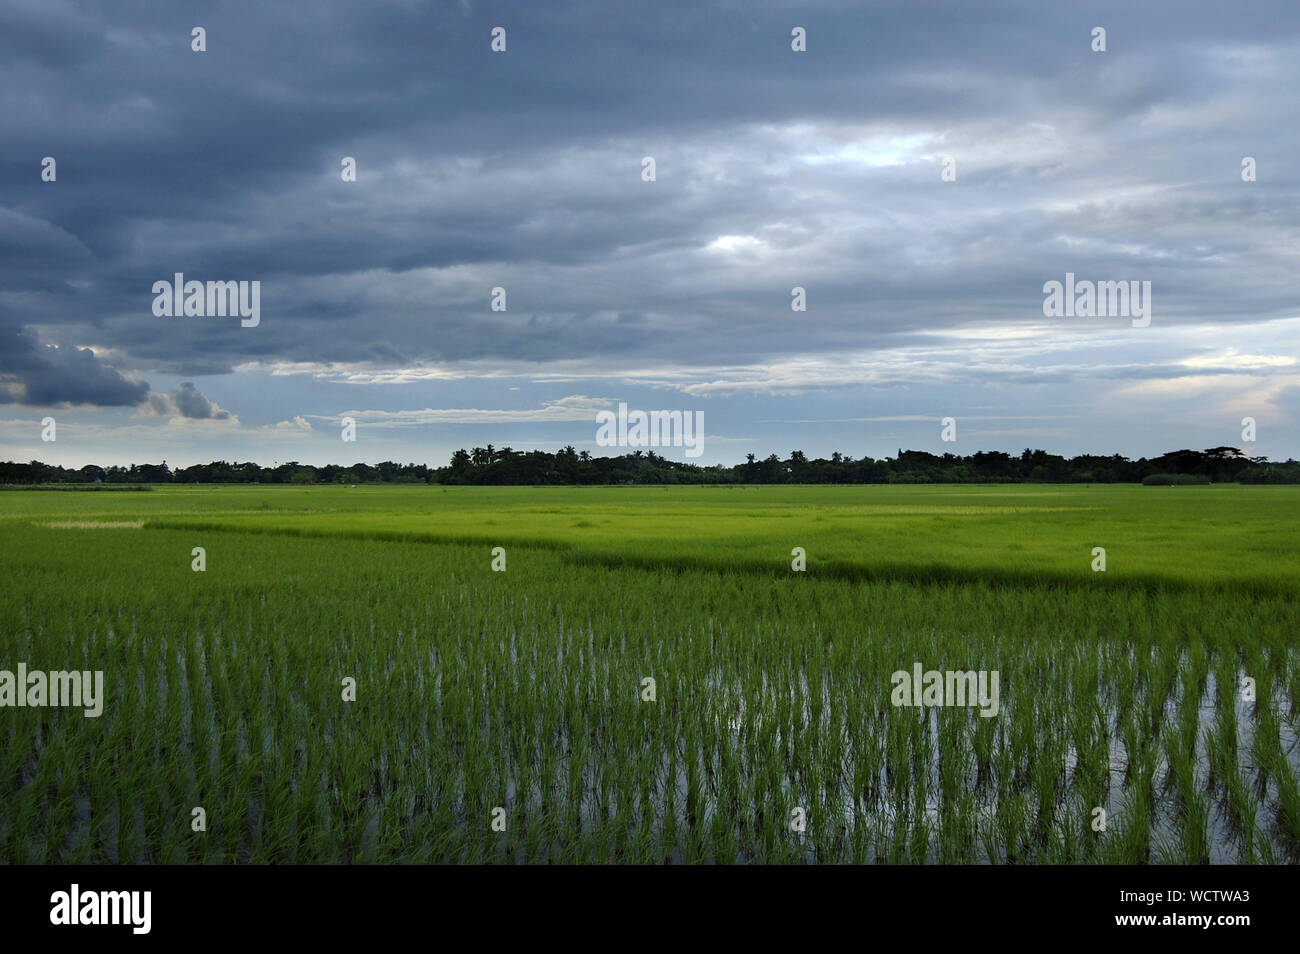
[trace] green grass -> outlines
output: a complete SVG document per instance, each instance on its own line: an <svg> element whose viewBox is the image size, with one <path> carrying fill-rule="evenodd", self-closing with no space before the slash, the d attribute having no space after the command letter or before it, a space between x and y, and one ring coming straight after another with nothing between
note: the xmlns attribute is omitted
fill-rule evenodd
<svg viewBox="0 0 1300 954"><path fill-rule="evenodd" d="M104 669L108 700L99 719L61 708L0 708L0 859L16 862L341 862L436 861L1201 863L1300 861L1298 592L1300 581L1300 488L1213 486L481 488L158 488L153 494L0 494L0 669ZM998 670L1001 711L990 719L969 708L894 708L889 675L918 661L927 669ZM508 572L491 572L491 547L507 547ZM808 572L790 572L793 546L807 549ZM206 548L207 572L190 571L192 547ZM1107 548L1107 572L1091 571L1093 546ZM191 831L192 807L207 810L208 831ZM343 677L357 679L357 701L341 701ZM656 701L641 701L642 678L656 679ZM1092 830L1093 808L1107 809L1107 831ZM506 808L506 832L489 826L496 806ZM804 833L789 828L794 807L807 813ZM1242 677L1255 679L1256 701L1242 699Z"/></svg>

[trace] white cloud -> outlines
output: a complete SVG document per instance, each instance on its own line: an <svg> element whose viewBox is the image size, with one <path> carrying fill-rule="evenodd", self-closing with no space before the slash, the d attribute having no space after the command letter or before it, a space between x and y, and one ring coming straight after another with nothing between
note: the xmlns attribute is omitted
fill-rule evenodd
<svg viewBox="0 0 1300 954"><path fill-rule="evenodd" d="M372 427L393 428L452 423L457 424L533 423L546 422L592 422L597 411L609 408L614 402L610 399L574 395L546 403L541 408L520 409L427 408L415 410L350 410L334 416L310 415L317 419L336 422L342 417L351 417Z"/></svg>
<svg viewBox="0 0 1300 954"><path fill-rule="evenodd" d="M310 422L300 415L298 415L289 420L285 420L278 422L270 428L272 430L294 432L311 432L313 428Z"/></svg>

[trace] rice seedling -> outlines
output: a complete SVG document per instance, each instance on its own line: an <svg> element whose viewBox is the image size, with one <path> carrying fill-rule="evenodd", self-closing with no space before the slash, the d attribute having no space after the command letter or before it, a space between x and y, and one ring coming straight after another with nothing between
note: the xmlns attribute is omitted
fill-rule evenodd
<svg viewBox="0 0 1300 954"><path fill-rule="evenodd" d="M103 670L107 697L99 718L67 706L0 707L0 857L19 863L440 862L1110 863L1296 860L1298 822L1296 541L1288 488L1199 488L1194 505L1148 504L1149 488L762 488L740 505L707 489L363 489L207 489L107 495L6 493L0 556L0 669ZM998 673L998 705L895 705L891 675L917 666L939 672ZM1091 573L1088 542L1105 537L1113 571ZM791 572L788 552L805 545L809 570ZM489 549L507 547L509 571L491 570ZM191 571L191 547L206 547L207 570Z"/></svg>

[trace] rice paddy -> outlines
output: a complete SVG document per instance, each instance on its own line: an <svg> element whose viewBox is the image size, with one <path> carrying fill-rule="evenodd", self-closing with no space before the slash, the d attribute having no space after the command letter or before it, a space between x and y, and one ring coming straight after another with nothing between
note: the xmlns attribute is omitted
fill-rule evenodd
<svg viewBox="0 0 1300 954"><path fill-rule="evenodd" d="M103 715L49 705L0 708L0 858L17 863L1226 863L1293 863L1300 860L1300 487L981 486L977 487L161 487L147 494L0 493L0 669L103 670ZM895 705L892 675L923 670L997 673L997 714L969 705ZM791 569L802 547L807 570Z"/></svg>

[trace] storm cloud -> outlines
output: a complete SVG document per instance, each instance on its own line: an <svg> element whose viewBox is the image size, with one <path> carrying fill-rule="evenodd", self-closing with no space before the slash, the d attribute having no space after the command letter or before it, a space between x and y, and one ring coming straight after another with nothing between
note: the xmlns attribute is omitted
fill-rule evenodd
<svg viewBox="0 0 1300 954"><path fill-rule="evenodd" d="M1279 448L1293 449L1298 320L1296 226L1300 9L1287 0L1213 8L1176 3L914 2L565 4L324 0L306 7L239 3L207 8L17 0L0 12L0 179L0 394L22 405L142 405L161 399L187 420L236 414L251 427L353 415L412 435L409 450L442 454L453 443L501 439L494 427L517 421L514 440L590 442L585 423L549 410L589 394L691 403L748 449L883 449L905 434L834 428L829 421L951 415L1007 422L964 433L1012 449L1035 440L1057 450L1115 450L1142 438L1119 415L1118 391L1137 387L1171 441L1225 443L1239 413L1258 415ZM1045 318L1042 287L1065 277L1152 282L1153 324ZM229 316L154 316L152 286L179 273L188 281L261 281L261 324L248 329ZM1190 415L1142 382L1188 379L1198 408ZM1037 429L1014 423L1026 402L1058 408L1056 420ZM828 421L827 429L776 426L781 420ZM790 49L794 26L807 30L807 52ZM494 26L507 29L506 52L489 47ZM1092 50L1093 27L1107 29L1107 51ZM792 288L805 289L807 311L791 311ZM42 158L56 159L57 179L42 181ZM206 51L191 50L192 28L205 29ZM505 289L506 311L491 310L493 288ZM341 176L344 157L356 160L355 182ZM1241 177L1246 156L1258 165L1254 182Z"/></svg>
<svg viewBox="0 0 1300 954"><path fill-rule="evenodd" d="M227 421L232 419L232 415L202 394L192 382L187 381L167 394L150 393L147 398L148 412L158 416L167 416L193 420Z"/></svg>
<svg viewBox="0 0 1300 954"><path fill-rule="evenodd" d="M0 403L18 402L38 406L79 405L106 406L136 405L148 395L148 383L127 379L120 372L101 361L92 349L58 344L41 344L17 329L0 327Z"/></svg>

